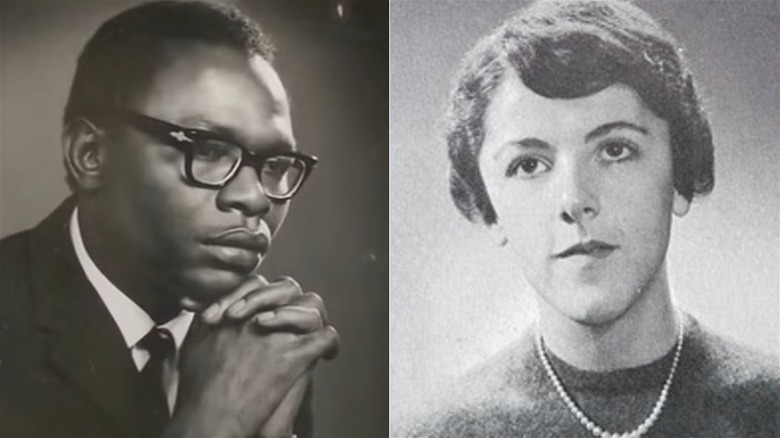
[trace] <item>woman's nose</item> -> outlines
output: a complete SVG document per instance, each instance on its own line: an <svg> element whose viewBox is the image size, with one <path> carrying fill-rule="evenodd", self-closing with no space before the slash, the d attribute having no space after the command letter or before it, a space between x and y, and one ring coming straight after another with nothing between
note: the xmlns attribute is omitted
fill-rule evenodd
<svg viewBox="0 0 780 438"><path fill-rule="evenodd" d="M561 195L559 216L566 224L580 224L596 217L600 211L600 205L596 185L592 175L582 166L569 166L569 168L564 170L561 175L560 194Z"/></svg>

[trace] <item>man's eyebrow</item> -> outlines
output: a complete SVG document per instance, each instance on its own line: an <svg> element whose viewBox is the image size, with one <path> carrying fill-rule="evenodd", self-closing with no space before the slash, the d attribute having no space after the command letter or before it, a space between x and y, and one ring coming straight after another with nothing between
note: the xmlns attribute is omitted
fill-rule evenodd
<svg viewBox="0 0 780 438"><path fill-rule="evenodd" d="M625 121L616 121L614 122L607 123L596 128L590 132L585 137L585 141L588 142L596 138L603 136L616 129L626 129L633 130L645 135L649 135L649 131L644 127Z"/></svg>
<svg viewBox="0 0 780 438"><path fill-rule="evenodd" d="M203 130L222 136L226 137L226 139L235 140L235 132L231 129L214 122L207 117L201 114L194 114L180 119L180 123L193 129Z"/></svg>
<svg viewBox="0 0 780 438"><path fill-rule="evenodd" d="M524 138L520 140L512 141L508 142L502 147L494 154L494 159L496 159L509 147L515 148L518 147L526 149L548 150L551 149L550 144L538 138L531 137L529 138Z"/></svg>
<svg viewBox="0 0 780 438"><path fill-rule="evenodd" d="M242 146L251 150L253 145L245 142L241 140L241 136L232 128L213 122L207 117L201 114L195 114L181 119L179 122L185 125L196 125L196 127L189 128L207 132L211 134L216 135L222 139ZM281 140L267 143L262 145L262 149L266 151L283 152L288 152L297 150L295 145L285 141Z"/></svg>

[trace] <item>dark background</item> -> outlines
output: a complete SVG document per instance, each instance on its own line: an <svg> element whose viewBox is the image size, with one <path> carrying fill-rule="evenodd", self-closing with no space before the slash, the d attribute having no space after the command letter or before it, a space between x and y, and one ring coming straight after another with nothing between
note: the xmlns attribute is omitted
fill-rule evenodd
<svg viewBox="0 0 780 438"><path fill-rule="evenodd" d="M325 299L331 320L341 334L342 346L338 359L318 365L315 381L315 432L317 436L350 437L388 436L388 416L388 7L386 1L341 1L343 16L337 15L337 2L328 0L280 1L236 1L237 5L258 20L279 48L275 65L292 99L294 131L303 151L319 156L321 162L294 203L286 222L260 272L267 276L292 275L306 288L318 292ZM103 21L139 1L0 1L0 237L34 226L68 194L60 149L61 116L75 68L76 58L89 37Z"/></svg>

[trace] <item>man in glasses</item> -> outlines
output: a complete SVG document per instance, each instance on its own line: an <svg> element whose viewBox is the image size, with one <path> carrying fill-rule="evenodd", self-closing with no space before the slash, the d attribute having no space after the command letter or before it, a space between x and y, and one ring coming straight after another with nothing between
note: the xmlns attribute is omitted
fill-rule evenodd
<svg viewBox="0 0 780 438"><path fill-rule="evenodd" d="M274 51L256 24L233 8L206 3L159 1L132 8L103 23L81 53L65 111L62 140L63 158L73 195L36 228L5 238L0 246L2 273L2 324L0 436L286 436L311 434L309 395L310 374L318 359L334 356L339 339L326 319L321 297L304 291L291 277L270 281L256 273L292 202L318 161L297 149L285 89L271 64Z"/></svg>

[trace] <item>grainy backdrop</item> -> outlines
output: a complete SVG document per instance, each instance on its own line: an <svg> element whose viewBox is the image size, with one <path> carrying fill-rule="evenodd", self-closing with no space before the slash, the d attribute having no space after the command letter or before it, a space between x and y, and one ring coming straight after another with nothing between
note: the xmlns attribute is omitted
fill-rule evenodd
<svg viewBox="0 0 780 438"><path fill-rule="evenodd" d="M343 20L336 14L336 2L315 0L292 2L241 1L236 3L256 18L273 37L279 49L276 65L292 99L294 131L303 150L321 157L320 164L294 203L286 222L261 270L266 276L292 275L306 288L320 292L327 304L330 319L342 335L342 350L336 361L319 364L315 383L315 432L322 437L358 437L387 436L388 388L388 66L387 2L342 0ZM60 121L77 56L86 41L104 20L139 1L1 1L0 11L0 237L35 225L67 195L60 149Z"/></svg>
<svg viewBox="0 0 780 438"><path fill-rule="evenodd" d="M461 217L450 200L446 176L447 158L440 123L451 77L461 56L481 37L524 3L517 1L424 1L392 0L391 5L391 311L391 421L420 394L480 362L517 337L534 316L533 298L517 269L505 262L495 239L483 227L472 225ZM716 182L713 194L695 203L687 216L675 222L668 260L672 289L677 303L716 330L760 350L776 354L780 340L778 333L779 257L778 224L780 191L778 133L779 60L778 5L776 1L695 1L643 0L636 2L655 17L682 42L704 93L716 144Z"/></svg>

